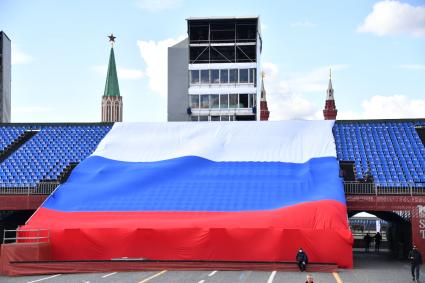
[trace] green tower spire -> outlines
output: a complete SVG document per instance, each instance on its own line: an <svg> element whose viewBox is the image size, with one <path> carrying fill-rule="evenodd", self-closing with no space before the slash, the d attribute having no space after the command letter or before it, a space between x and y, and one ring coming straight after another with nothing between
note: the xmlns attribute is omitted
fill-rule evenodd
<svg viewBox="0 0 425 283"><path fill-rule="evenodd" d="M116 67L113 44L115 37L112 35L108 37L110 37L110 41L112 45L110 53L108 68L106 81L104 93L104 96L120 96L119 86L118 81Z"/></svg>

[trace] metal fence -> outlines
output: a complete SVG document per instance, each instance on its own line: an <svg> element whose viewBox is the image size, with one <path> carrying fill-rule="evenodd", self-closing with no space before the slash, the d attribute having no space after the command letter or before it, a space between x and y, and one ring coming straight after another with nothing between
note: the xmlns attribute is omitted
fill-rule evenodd
<svg viewBox="0 0 425 283"><path fill-rule="evenodd" d="M408 195L412 196L417 195L425 195L425 187L416 187L414 183L410 184L406 186L401 186L397 184L387 183L389 184L378 185L373 183L351 182L344 182L344 189L346 195Z"/></svg>
<svg viewBox="0 0 425 283"><path fill-rule="evenodd" d="M10 243L48 243L50 240L50 231L47 229L20 229L16 230L3 230L3 244Z"/></svg>
<svg viewBox="0 0 425 283"><path fill-rule="evenodd" d="M416 187L414 183L407 186L400 186L390 183L380 186L373 183L351 182L346 181L344 185L345 194L350 195L421 195L425 195L425 187ZM36 186L23 184L23 185L0 183L0 195L49 195L61 184L58 182L41 182Z"/></svg>
<svg viewBox="0 0 425 283"><path fill-rule="evenodd" d="M36 186L28 184L22 184L0 183L0 195L48 195L52 193L59 185L61 183L57 182L41 182L36 185Z"/></svg>

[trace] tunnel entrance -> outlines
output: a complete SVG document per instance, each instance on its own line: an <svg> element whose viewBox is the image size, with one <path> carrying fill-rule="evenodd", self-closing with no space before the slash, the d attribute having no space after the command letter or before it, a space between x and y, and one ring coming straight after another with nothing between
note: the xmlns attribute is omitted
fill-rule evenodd
<svg viewBox="0 0 425 283"><path fill-rule="evenodd" d="M348 213L350 226L354 238L353 251L357 256L354 258L364 255L377 254L386 255L399 260L407 259L409 251L412 245L411 220L410 211L351 211ZM379 251L378 251L376 238L379 238L376 232L380 232L381 240L379 244ZM368 235L370 238L370 242L369 249L367 249Z"/></svg>
<svg viewBox="0 0 425 283"><path fill-rule="evenodd" d="M33 210L2 210L4 211L0 211L0 243L3 243L3 240L4 230L15 230L20 226L25 224L25 223L31 216L35 211Z"/></svg>

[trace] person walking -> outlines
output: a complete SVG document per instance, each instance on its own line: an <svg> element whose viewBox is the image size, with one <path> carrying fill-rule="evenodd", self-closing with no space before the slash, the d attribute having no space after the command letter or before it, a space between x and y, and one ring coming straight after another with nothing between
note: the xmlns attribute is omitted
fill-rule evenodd
<svg viewBox="0 0 425 283"><path fill-rule="evenodd" d="M411 263L411 268L412 280L418 282L419 282L420 266L422 263L422 258L420 253L417 249L415 245L414 245L412 249L409 253L409 259Z"/></svg>
<svg viewBox="0 0 425 283"><path fill-rule="evenodd" d="M306 253L304 252L302 248L301 247L297 253L296 258L297 264L301 272L305 271L308 263L308 257Z"/></svg>
<svg viewBox="0 0 425 283"><path fill-rule="evenodd" d="M381 239L382 241L382 237L380 233L380 232L377 232L374 237L375 243L375 252L378 252L379 254Z"/></svg>

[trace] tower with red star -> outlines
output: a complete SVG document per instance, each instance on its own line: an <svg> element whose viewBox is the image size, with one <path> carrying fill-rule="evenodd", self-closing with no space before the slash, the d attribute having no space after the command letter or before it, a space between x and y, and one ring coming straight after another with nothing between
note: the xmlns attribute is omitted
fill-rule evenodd
<svg viewBox="0 0 425 283"><path fill-rule="evenodd" d="M331 69L330 71L329 78L329 82L327 92L327 96L325 104L325 107L323 111L324 119L327 120L336 120L337 112L338 111L336 108L334 96L334 90L332 86L331 73Z"/></svg>

